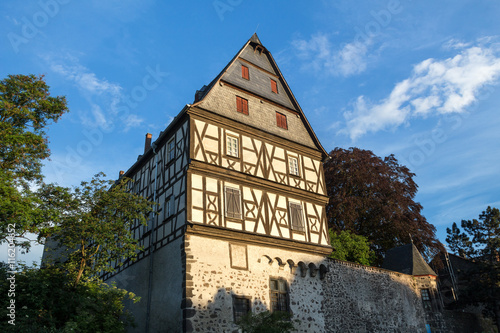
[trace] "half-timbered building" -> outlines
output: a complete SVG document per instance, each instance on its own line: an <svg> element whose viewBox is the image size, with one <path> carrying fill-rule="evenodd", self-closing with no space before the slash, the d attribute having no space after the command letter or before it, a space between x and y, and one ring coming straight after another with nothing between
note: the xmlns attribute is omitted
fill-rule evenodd
<svg viewBox="0 0 500 333"><path fill-rule="evenodd" d="M331 252L325 214L327 199L322 163L327 154L312 129L271 54L254 34L213 81L196 92L194 102L187 105L153 143L151 135L147 134L144 153L124 175L135 180L132 190L159 203L158 211L147 226L135 225L133 232L144 248L136 262L128 262L106 278L142 297L141 306L131 306L140 332L173 332L184 331L223 332L236 330L235 321L250 311L288 311L301 320L300 331L322 331L324 324L321 314L321 281L326 273L325 256Z"/></svg>

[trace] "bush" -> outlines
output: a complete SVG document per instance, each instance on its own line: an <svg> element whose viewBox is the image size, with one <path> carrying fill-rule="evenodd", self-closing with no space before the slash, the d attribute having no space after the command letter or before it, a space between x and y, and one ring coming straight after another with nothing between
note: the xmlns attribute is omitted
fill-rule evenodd
<svg viewBox="0 0 500 333"><path fill-rule="evenodd" d="M287 333L296 330L295 325L301 322L298 320L291 320L292 316L290 313L277 311L275 312L264 311L256 314L250 312L239 320L237 324L238 324L244 333Z"/></svg>

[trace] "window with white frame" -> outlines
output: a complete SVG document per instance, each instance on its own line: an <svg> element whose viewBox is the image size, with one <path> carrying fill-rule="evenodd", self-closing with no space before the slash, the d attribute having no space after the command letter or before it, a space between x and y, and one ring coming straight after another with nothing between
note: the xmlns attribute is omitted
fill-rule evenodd
<svg viewBox="0 0 500 333"><path fill-rule="evenodd" d="M289 205L289 210L292 230L303 232L305 231L305 229L301 204L294 203L290 202Z"/></svg>
<svg viewBox="0 0 500 333"><path fill-rule="evenodd" d="M292 175L298 176L300 175L299 172L298 158L296 157L290 156L289 159L289 173Z"/></svg>
<svg viewBox="0 0 500 333"><path fill-rule="evenodd" d="M238 138L234 136L228 135L227 134L226 141L226 154L233 157L239 157L239 151L238 142Z"/></svg>
<svg viewBox="0 0 500 333"><path fill-rule="evenodd" d="M167 144L167 162L169 162L175 159L175 138L172 138Z"/></svg>
<svg viewBox="0 0 500 333"><path fill-rule="evenodd" d="M242 219L241 199L241 195L239 189L229 187L225 187L225 217L235 218Z"/></svg>

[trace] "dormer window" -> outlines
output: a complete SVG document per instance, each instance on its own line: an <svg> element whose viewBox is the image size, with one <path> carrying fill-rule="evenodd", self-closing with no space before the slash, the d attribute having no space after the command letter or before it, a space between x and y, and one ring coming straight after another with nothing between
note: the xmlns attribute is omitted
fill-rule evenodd
<svg viewBox="0 0 500 333"><path fill-rule="evenodd" d="M243 113L243 114L247 115L249 114L248 107L248 100L238 96L236 96L236 100L237 112Z"/></svg>
<svg viewBox="0 0 500 333"><path fill-rule="evenodd" d="M272 79L270 80L271 84L271 90L272 92L277 94L278 92L277 82L274 80Z"/></svg>
<svg viewBox="0 0 500 333"><path fill-rule="evenodd" d="M249 80L249 68L246 66L242 65L241 67L242 71L242 78Z"/></svg>
<svg viewBox="0 0 500 333"><path fill-rule="evenodd" d="M282 114L283 113L276 112L276 114L277 126L284 129L287 129L287 122L286 115Z"/></svg>

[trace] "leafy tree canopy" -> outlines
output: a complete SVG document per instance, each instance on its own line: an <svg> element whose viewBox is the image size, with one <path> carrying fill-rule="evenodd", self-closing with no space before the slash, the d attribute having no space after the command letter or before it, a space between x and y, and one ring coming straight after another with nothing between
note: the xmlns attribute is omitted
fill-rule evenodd
<svg viewBox="0 0 500 333"><path fill-rule="evenodd" d="M479 215L479 219L465 220L461 220L461 226L464 231L463 233L454 221L451 229L447 227L447 236L446 241L452 251L464 257L468 258L484 260L492 262L498 261L498 256L500 252L500 213L499 209L489 207Z"/></svg>
<svg viewBox="0 0 500 333"><path fill-rule="evenodd" d="M468 284L465 288L459 289L459 300L456 306L466 306L471 303L476 304L481 303L486 305L486 314L496 318L497 327L500 327L500 217L500 210L489 206L480 214L478 219L466 220L461 221L462 232L454 221L451 229L447 227L447 236L446 240L451 250L461 256L473 260L475 264L470 267L474 267L463 273L466 280L473 282Z"/></svg>
<svg viewBox="0 0 500 333"><path fill-rule="evenodd" d="M113 285L109 286L97 280L87 281L75 286L69 275L58 269L51 268L41 269L24 267L21 272L15 273L15 291L10 290L10 284L12 275L8 273L7 264L0 263L0 304L4 312L4 317L0 322L0 331L5 332L27 333L100 332L114 333L125 332L125 328L129 325L133 325L133 318L124 308L123 301L128 300L135 302L139 300L134 294L118 288ZM15 308L15 313L9 310L9 306ZM16 294L9 296L12 292ZM15 299L15 303L10 302Z"/></svg>
<svg viewBox="0 0 500 333"><path fill-rule="evenodd" d="M337 148L329 153L331 158L324 164L327 191L330 199L327 209L328 226L335 232L346 230L365 237L370 243L377 256L380 263L386 251L394 247L410 243L411 238L423 256L430 260L443 246L435 236L435 227L427 221L421 213L422 206L414 200L418 187L412 178L416 175L403 165L401 166L393 154L382 159L368 150L353 148L347 149Z"/></svg>
<svg viewBox="0 0 500 333"><path fill-rule="evenodd" d="M43 229L41 235L43 237L51 236L51 240L57 244L52 252L54 259L65 258L64 264L70 272L75 272L75 284L79 282L82 276L93 276L101 272L111 272L115 269L110 263L114 261L121 262L134 258L141 248L132 234L132 226L147 225L147 215L152 212L154 204L143 197L130 192L129 187L130 179L122 178L117 182L101 179L106 176L100 172L89 182L82 182L80 187L76 187L73 191L54 185L46 185L39 190L43 209L54 225ZM49 250L48 256L52 255Z"/></svg>
<svg viewBox="0 0 500 333"><path fill-rule="evenodd" d="M330 257L336 259L353 262L368 266L376 264L376 257L374 251L370 249L370 245L366 238L362 236L354 234L348 230L343 230L338 233L333 232L333 230L330 230L330 238L331 244L334 249Z"/></svg>
<svg viewBox="0 0 500 333"><path fill-rule="evenodd" d="M48 140L46 128L51 122L55 122L68 110L65 97L50 97L49 87L45 82L43 76L27 75L10 75L0 82L0 241L5 241L8 231L8 224L15 225L16 236L24 237L27 232L36 232L38 224L42 222L39 209L40 202L30 189L30 185L40 183L43 178L41 173L42 161L49 157ZM29 248L29 241L21 244Z"/></svg>

